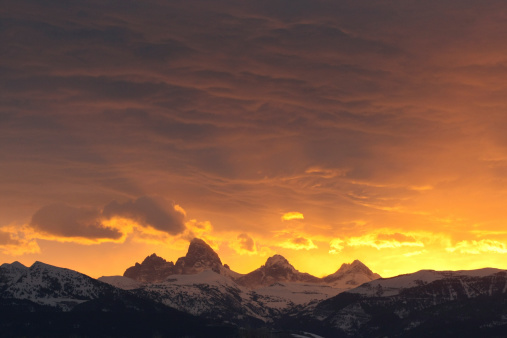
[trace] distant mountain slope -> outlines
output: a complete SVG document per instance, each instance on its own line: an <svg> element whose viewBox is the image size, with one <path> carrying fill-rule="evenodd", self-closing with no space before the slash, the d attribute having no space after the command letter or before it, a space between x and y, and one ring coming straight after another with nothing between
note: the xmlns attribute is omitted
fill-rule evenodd
<svg viewBox="0 0 507 338"><path fill-rule="evenodd" d="M10 264L5 263L0 266L0 292L2 290L13 282L17 281L28 269L27 267L17 261Z"/></svg>
<svg viewBox="0 0 507 338"><path fill-rule="evenodd" d="M75 271L38 262L28 268L16 262L11 264L3 264L0 268L0 277L3 283L0 295L0 332L1 337L43 337L100 336L118 337L135 336L208 337L212 335L227 337L237 337L237 329L213 324L211 327L207 321L164 305L148 298L144 298L94 279Z"/></svg>
<svg viewBox="0 0 507 338"><path fill-rule="evenodd" d="M154 254L147 257L143 262L127 269L124 276L101 277L100 280L126 290L130 290L140 297L148 298L188 313L205 317L220 322L229 322L239 325L272 322L289 312L294 312L310 303L316 303L350 289L361 283L379 277L358 261L344 265L334 274L323 279L296 270L284 257L277 255L270 257L263 266L246 275L238 274L222 265L219 257L210 246L200 239L194 239L190 243L187 255L179 259L176 264L168 262Z"/></svg>
<svg viewBox="0 0 507 338"><path fill-rule="evenodd" d="M364 283L381 278L379 274L372 272L368 267L358 260L354 260L351 264L345 263L334 273L323 278L323 282L340 288L348 288L358 286Z"/></svg>
<svg viewBox="0 0 507 338"><path fill-rule="evenodd" d="M88 300L95 299L110 293L121 291L106 284L78 272L64 268L60 268L40 262L35 262L30 268L22 269L22 272L5 285L1 294L2 298L26 299L36 303L55 306L68 310L79 304Z"/></svg>
<svg viewBox="0 0 507 338"><path fill-rule="evenodd" d="M365 337L404 336L482 336L495 335L499 332L507 333L507 271L492 269L471 270L473 271L443 272L426 270L387 279L378 279L323 301L313 308L307 308L288 322L303 328L338 337L344 336Z"/></svg>
<svg viewBox="0 0 507 338"><path fill-rule="evenodd" d="M263 286L267 286L277 282L302 282L319 283L320 279L307 273L302 273L297 270L281 255L275 255L269 258L268 258L265 264L256 270L238 278L236 280L238 284L251 288L257 288Z"/></svg>

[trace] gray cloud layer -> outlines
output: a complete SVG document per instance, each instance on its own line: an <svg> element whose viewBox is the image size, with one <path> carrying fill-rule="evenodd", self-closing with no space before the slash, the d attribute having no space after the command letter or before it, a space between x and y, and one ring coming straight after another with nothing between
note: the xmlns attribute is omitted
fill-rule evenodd
<svg viewBox="0 0 507 338"><path fill-rule="evenodd" d="M105 206L103 210L102 215L107 218L111 218L117 216L135 220L141 225L146 226L151 226L156 229L162 231L172 234L176 234L182 232L185 228L184 221L185 215L179 211L175 210L173 205L170 209L164 208L151 198L144 196L132 201L128 201L124 203L121 203L114 201Z"/></svg>
<svg viewBox="0 0 507 338"><path fill-rule="evenodd" d="M35 229L43 233L57 236L58 237L79 237L91 239L118 239L122 237L123 233L119 230L106 227L103 223L103 219L110 219L114 217L121 217L135 221L145 227L150 226L156 229L173 235L181 232L185 229L184 222L184 215L179 211L175 210L173 204L169 209L163 206L152 198L144 196L135 200L131 200L121 203L114 201L106 205L102 210L90 208L79 208L70 206L63 204L54 204L43 207L36 211L32 217L30 225ZM0 241L4 238L0 236Z"/></svg>
<svg viewBox="0 0 507 338"><path fill-rule="evenodd" d="M101 220L100 214L97 210L91 209L86 209L73 207L62 204L55 204L43 207L36 212L32 217L30 225L37 230L56 236L67 237L81 237L93 239L103 238L114 239L119 239L122 235L118 230L103 227Z"/></svg>

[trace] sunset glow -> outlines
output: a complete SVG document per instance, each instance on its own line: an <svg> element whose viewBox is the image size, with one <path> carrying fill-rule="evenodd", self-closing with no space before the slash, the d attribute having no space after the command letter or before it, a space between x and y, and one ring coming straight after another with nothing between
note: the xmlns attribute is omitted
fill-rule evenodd
<svg viewBox="0 0 507 338"><path fill-rule="evenodd" d="M294 1L186 1L149 1L112 4L94 0L68 7L59 2L14 1L0 8L2 53L0 63L0 263L18 261L29 266L36 260L77 270L92 276L123 274L124 270L153 252L172 262L186 253L189 240L195 237L204 239L235 272L246 273L261 266L270 255L282 254L299 270L321 277L358 258L382 278L424 269L453 270L493 267L507 269L507 84L506 5L499 1L475 2L449 1L394 2Z"/></svg>

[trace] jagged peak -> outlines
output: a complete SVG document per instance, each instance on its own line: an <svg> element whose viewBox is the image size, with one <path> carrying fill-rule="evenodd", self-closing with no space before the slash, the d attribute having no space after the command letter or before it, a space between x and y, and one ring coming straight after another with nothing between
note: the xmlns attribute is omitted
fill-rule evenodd
<svg viewBox="0 0 507 338"><path fill-rule="evenodd" d="M163 258L159 256L154 253L148 256L143 260L142 264L152 263L166 263L167 261Z"/></svg>
<svg viewBox="0 0 507 338"><path fill-rule="evenodd" d="M47 268L48 267L52 267L52 265L47 264L40 261L35 261L30 267L30 269L41 267Z"/></svg>
<svg viewBox="0 0 507 338"><path fill-rule="evenodd" d="M338 277L344 275L344 274L357 273L361 272L362 273L369 276L376 276L381 277L376 274L373 273L365 264L360 261L356 259L351 263L343 263L338 270L334 273L328 276L329 277Z"/></svg>
<svg viewBox="0 0 507 338"><path fill-rule="evenodd" d="M195 238L191 240L187 253L185 257L188 260L193 260L191 261L198 260L204 258L213 260L222 265L221 261L217 253L203 240L198 238Z"/></svg>
<svg viewBox="0 0 507 338"><path fill-rule="evenodd" d="M200 245L208 247L210 247L205 241L199 238L195 237L190 241L190 246L195 245Z"/></svg>
<svg viewBox="0 0 507 338"><path fill-rule="evenodd" d="M366 267L366 265L359 260L357 259L356 259L349 265L354 266L362 266Z"/></svg>
<svg viewBox="0 0 507 338"><path fill-rule="evenodd" d="M277 266L285 266L293 268L293 267L288 261L286 258L278 254L268 258L265 264L266 267Z"/></svg>

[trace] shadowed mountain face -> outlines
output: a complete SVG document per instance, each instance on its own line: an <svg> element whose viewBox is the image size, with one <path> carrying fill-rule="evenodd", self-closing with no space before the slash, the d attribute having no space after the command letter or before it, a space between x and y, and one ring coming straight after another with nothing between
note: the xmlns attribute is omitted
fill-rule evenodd
<svg viewBox="0 0 507 338"><path fill-rule="evenodd" d="M298 271L282 255L275 255L269 258L263 266L245 275L240 274L230 270L228 266L223 265L217 253L201 239L194 238L190 243L186 256L178 259L175 263L169 262L155 254L146 257L141 264L137 263L125 271L124 276L141 283L155 283L164 281L172 275L179 275L196 274L206 270L210 270L229 277L242 286L254 289L279 282L284 283L319 283L332 284L335 288L348 289L381 277L374 273L360 261L356 260L350 264L345 263L334 273L323 278L319 278L309 274Z"/></svg>
<svg viewBox="0 0 507 338"><path fill-rule="evenodd" d="M10 264L5 263L0 266L0 290L7 286L13 282L17 281L28 269L27 267L17 261Z"/></svg>
<svg viewBox="0 0 507 338"><path fill-rule="evenodd" d="M323 278L324 283L341 284L356 286L380 278L380 275L371 271L368 267L358 260L354 260L351 264L345 263L334 273Z"/></svg>
<svg viewBox="0 0 507 338"><path fill-rule="evenodd" d="M194 238L190 243L186 256L178 259L175 264L172 262L168 262L154 253L146 258L141 264L137 263L133 266L129 268L124 272L124 276L144 283L152 283L162 281L168 278L168 276L176 274L194 274L206 270L211 270L219 274L224 269L222 263L217 253L206 243L202 239Z"/></svg>
<svg viewBox="0 0 507 338"><path fill-rule="evenodd" d="M236 280L238 284L251 288L257 288L257 287L270 285L277 282L303 282L318 283L322 280L307 273L302 273L297 270L281 255L275 255L267 259L265 264L256 270L240 277Z"/></svg>

